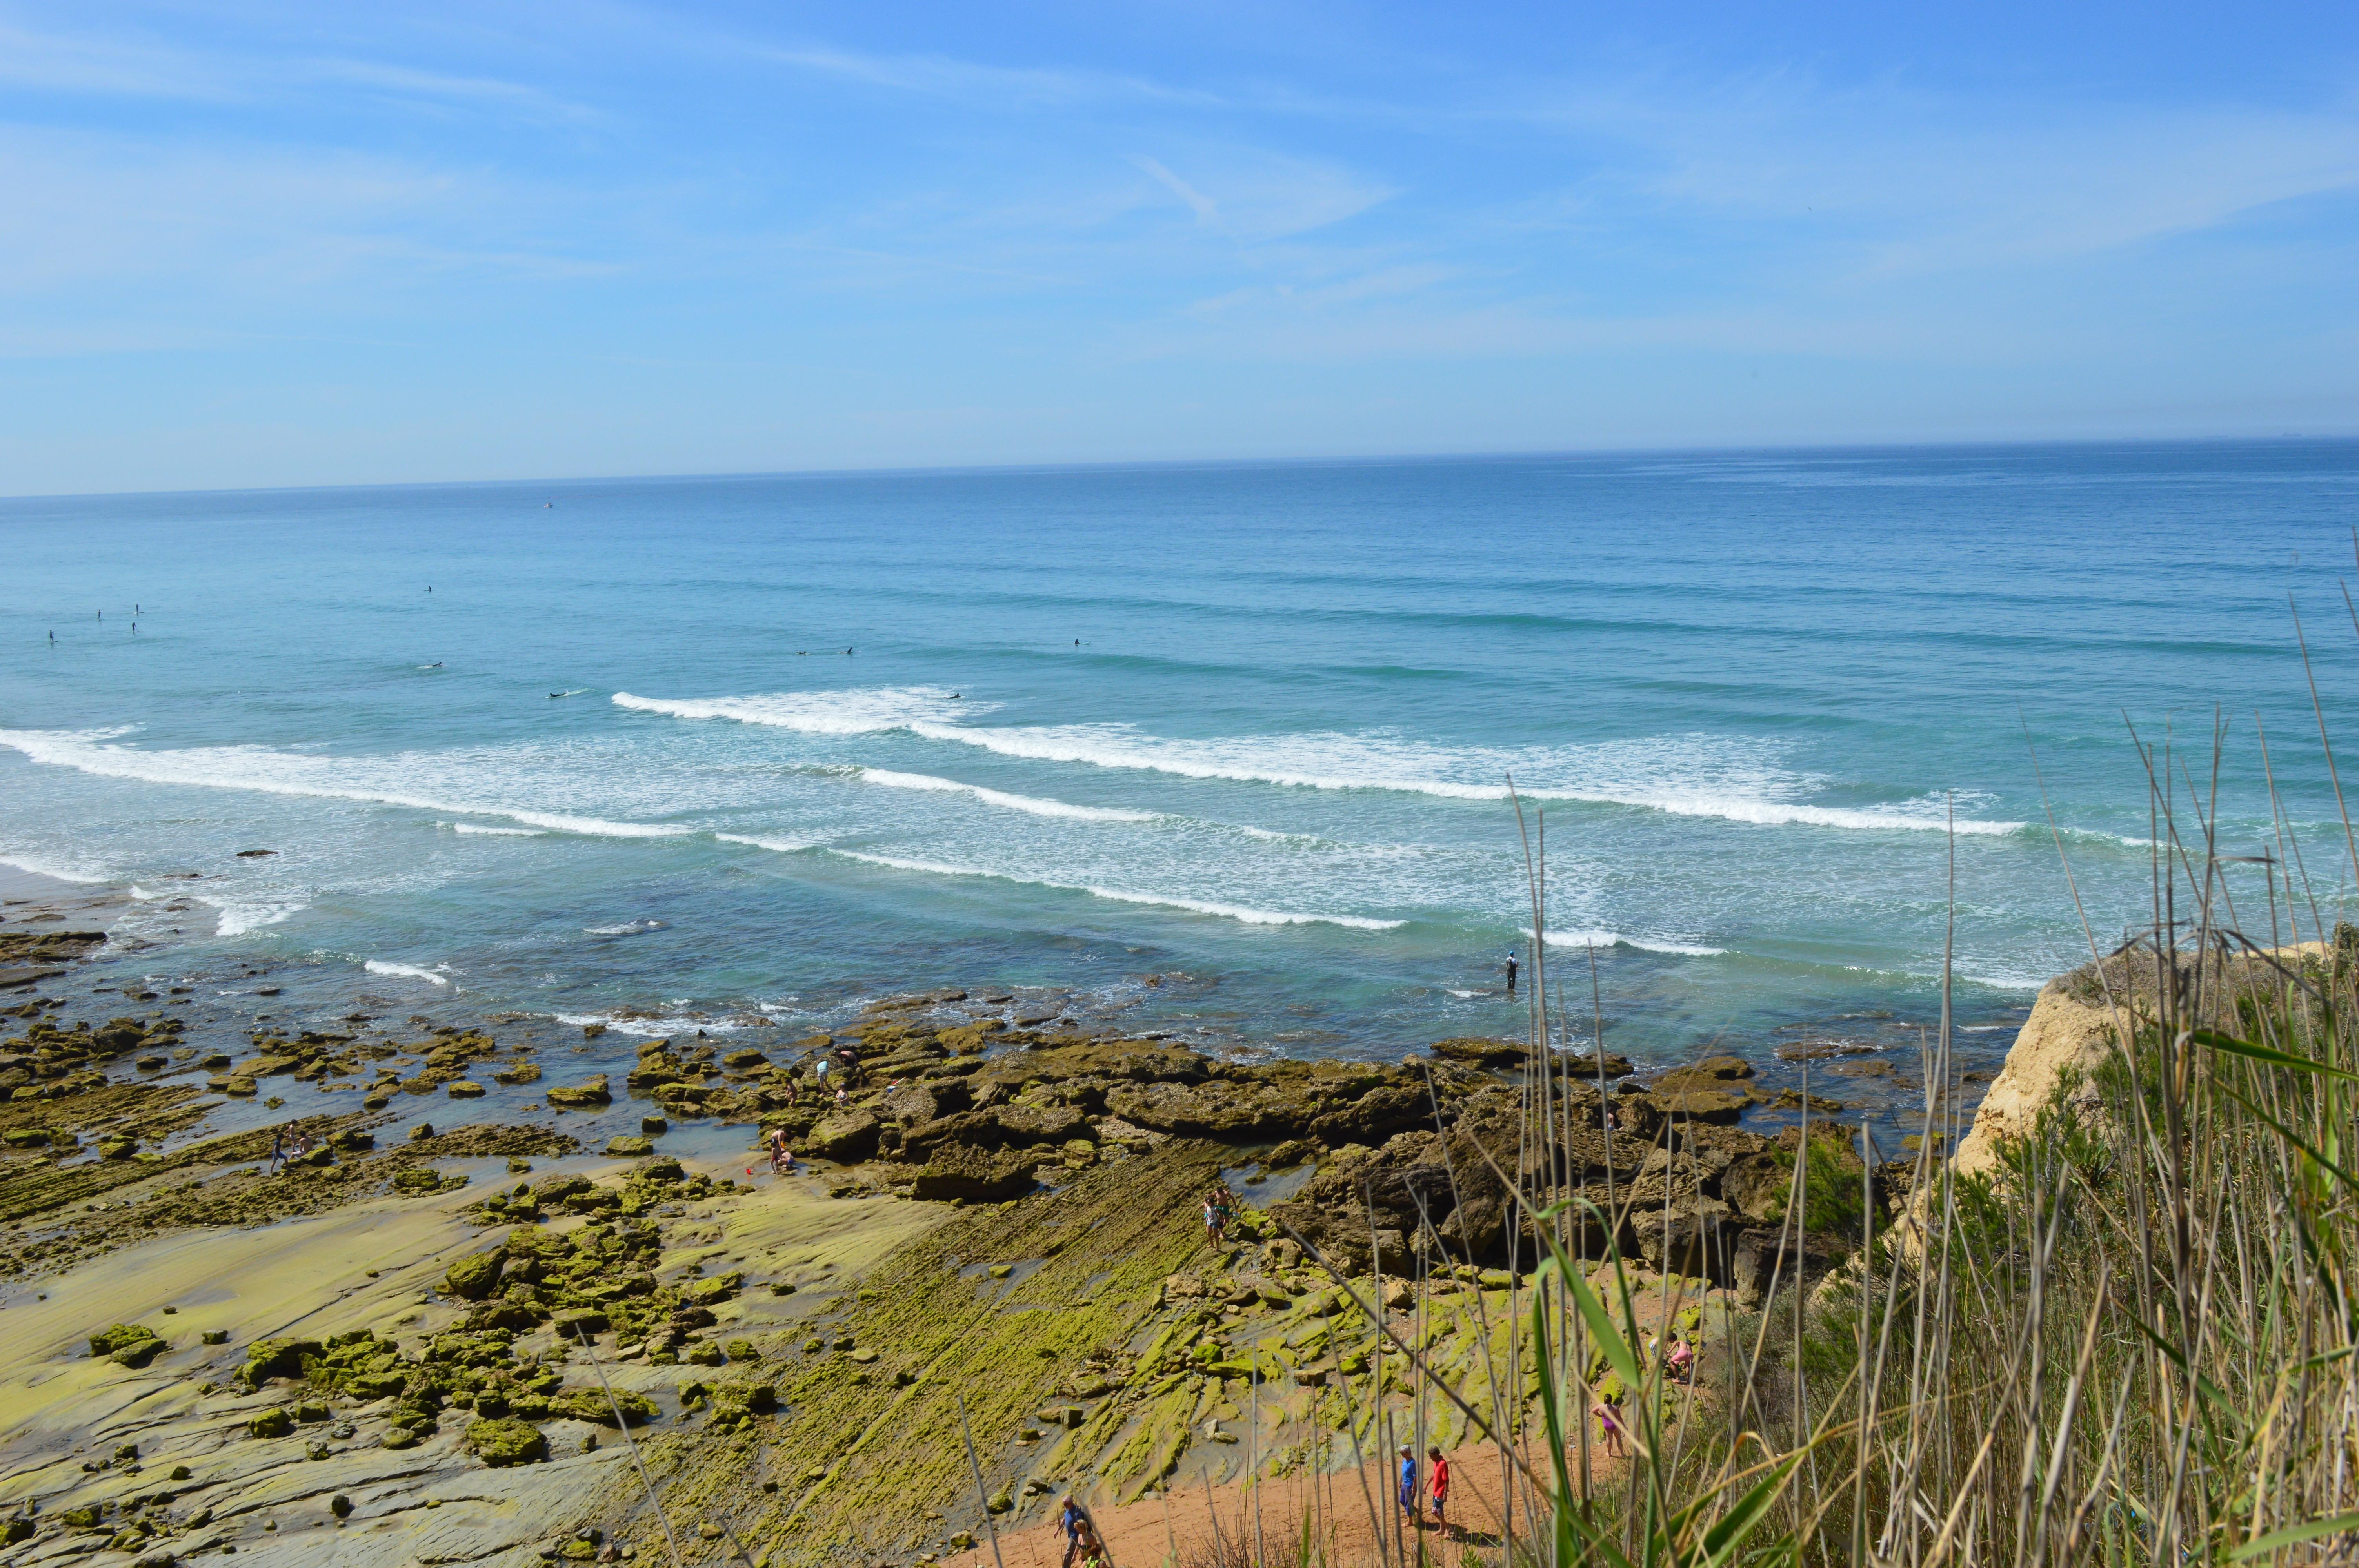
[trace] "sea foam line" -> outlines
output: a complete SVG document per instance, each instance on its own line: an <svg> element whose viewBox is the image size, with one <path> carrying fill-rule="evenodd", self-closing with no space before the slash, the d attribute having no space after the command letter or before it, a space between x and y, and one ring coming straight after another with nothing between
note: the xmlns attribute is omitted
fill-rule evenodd
<svg viewBox="0 0 2359 1568"><path fill-rule="evenodd" d="M985 879L1080 893L1120 903L1164 907L1232 919L1249 925L1275 925L1324 924L1367 931L1386 931L1399 927L1406 922L1342 914L1275 912L1174 895L1150 894L1087 884L1073 884L986 870L843 849L831 849L826 852L862 862L906 871L949 877Z"/></svg>
<svg viewBox="0 0 2359 1568"><path fill-rule="evenodd" d="M1701 957L1724 956L1726 948L1680 943L1658 938L1637 937L1608 930L1549 930L1543 934L1543 943L1549 946L1581 947L1606 947L1622 946L1675 956ZM1523 934L1528 939L1529 930L1525 927Z"/></svg>
<svg viewBox="0 0 2359 1568"><path fill-rule="evenodd" d="M1076 805L1053 799L1007 793L945 778L864 767L858 772L862 781L886 787L925 792L962 794L987 805L1043 816L1093 821L1139 823L1158 820L1160 814L1129 809Z"/></svg>
<svg viewBox="0 0 2359 1568"><path fill-rule="evenodd" d="M451 982L447 977L430 968L387 960L371 958L364 961L364 968L367 972L380 976L422 979L440 987L448 987Z"/></svg>
<svg viewBox="0 0 2359 1568"><path fill-rule="evenodd" d="M2007 836L2025 830L2027 823L1967 817L1950 822L1936 796L1874 809L1814 806L1779 797L1783 792L1816 783L1763 762L1758 746L1715 737L1685 736L1554 749L1445 748L1377 733L1178 740L1145 734L1127 724L979 727L962 721L987 706L956 703L938 687L892 687L673 700L616 694L612 700L627 708L694 719L724 719L816 734L852 735L895 730L1021 760L1155 772L1180 777L1341 791L1376 790L1473 801L1508 799L1507 776L1527 780L1518 792L1530 798L1631 807L1761 826L1799 825L1861 831L1954 831L1966 836ZM1682 787L1637 777L1668 764L1681 772L1718 773L1747 789ZM1596 783L1567 779L1564 773L1587 770L1608 775Z"/></svg>
<svg viewBox="0 0 2359 1568"><path fill-rule="evenodd" d="M631 823L514 807L452 802L323 776L335 760L294 755L257 746L197 748L175 752L148 752L100 742L120 731L49 731L0 730L0 744L19 751L35 762L98 775L165 784L255 792L309 798L330 798L423 810L495 816L549 830L584 836L636 838L682 836L693 830L679 825Z"/></svg>

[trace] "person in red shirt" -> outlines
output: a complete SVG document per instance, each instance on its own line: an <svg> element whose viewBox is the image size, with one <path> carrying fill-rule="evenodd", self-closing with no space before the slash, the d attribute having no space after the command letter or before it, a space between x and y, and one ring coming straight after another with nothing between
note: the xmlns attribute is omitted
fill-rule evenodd
<svg viewBox="0 0 2359 1568"><path fill-rule="evenodd" d="M1446 1517L1450 1482L1450 1470L1448 1462L1438 1446L1430 1445L1428 1451L1430 1477L1429 1491L1434 1518L1438 1528L1447 1536L1454 1538L1455 1533Z"/></svg>

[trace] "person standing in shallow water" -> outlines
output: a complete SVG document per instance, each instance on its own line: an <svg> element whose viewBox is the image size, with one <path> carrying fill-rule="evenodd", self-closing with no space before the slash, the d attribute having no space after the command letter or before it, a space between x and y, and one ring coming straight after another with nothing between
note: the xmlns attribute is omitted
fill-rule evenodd
<svg viewBox="0 0 2359 1568"><path fill-rule="evenodd" d="M1512 951L1506 957L1505 965L1506 992L1511 997L1516 994L1518 966L1517 957Z"/></svg>

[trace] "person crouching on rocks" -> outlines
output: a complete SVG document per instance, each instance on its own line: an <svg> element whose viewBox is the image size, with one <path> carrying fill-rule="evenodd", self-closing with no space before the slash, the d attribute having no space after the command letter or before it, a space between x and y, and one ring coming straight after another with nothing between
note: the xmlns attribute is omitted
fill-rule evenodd
<svg viewBox="0 0 2359 1568"><path fill-rule="evenodd" d="M785 1175L793 1173L795 1159L788 1145L786 1130L782 1128L774 1128L767 1134L771 1166L775 1175Z"/></svg>

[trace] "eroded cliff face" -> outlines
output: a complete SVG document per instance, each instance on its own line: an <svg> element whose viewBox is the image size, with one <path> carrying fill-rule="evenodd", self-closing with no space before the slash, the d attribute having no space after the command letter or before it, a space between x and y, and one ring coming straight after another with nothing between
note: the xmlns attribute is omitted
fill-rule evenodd
<svg viewBox="0 0 2359 1568"><path fill-rule="evenodd" d="M2050 981L2043 989L1955 1153L1954 1168L1961 1176L1988 1172L1997 1163L2001 1141L2027 1135L2038 1110L2049 1103L2068 1070L2085 1086L2098 1066L2120 1048L2114 1010L2108 1007L2092 970L2082 969ZM2095 1104L2085 1087L2079 1093L2089 1111Z"/></svg>

